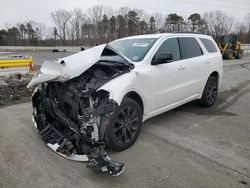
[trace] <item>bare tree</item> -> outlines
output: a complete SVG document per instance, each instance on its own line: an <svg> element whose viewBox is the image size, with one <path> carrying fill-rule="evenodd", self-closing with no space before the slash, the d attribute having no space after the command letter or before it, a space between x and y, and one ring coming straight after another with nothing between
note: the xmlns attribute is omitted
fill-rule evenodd
<svg viewBox="0 0 250 188"><path fill-rule="evenodd" d="M233 23L234 23L233 20L232 16L230 16L225 13L221 11L216 11L212 12L206 12L203 16L203 18L207 24L209 30L212 36L217 40L219 40L220 36L224 34L230 33L232 31Z"/></svg>
<svg viewBox="0 0 250 188"><path fill-rule="evenodd" d="M76 8L72 11L71 12L72 16L69 22L70 22L68 29L67 27L67 32L69 37L72 43L76 38L76 41L79 41L80 35L80 31L81 23L83 15L82 10L78 8Z"/></svg>
<svg viewBox="0 0 250 188"><path fill-rule="evenodd" d="M43 39L41 38L45 37L47 28L45 24L43 23L38 22L31 20L29 21L27 21L31 24L32 28L34 28L36 30L36 34L38 38Z"/></svg>
<svg viewBox="0 0 250 188"><path fill-rule="evenodd" d="M71 21L72 32L76 33L75 34L76 40L78 41L80 40L81 28L82 23L85 21L86 17L86 16L82 11L81 9L77 8L75 8L72 13L73 15Z"/></svg>
<svg viewBox="0 0 250 188"><path fill-rule="evenodd" d="M87 13L92 22L92 23L94 26L94 33L93 33L95 38L99 37L98 36L98 22L99 24L102 20L104 15L110 15L110 12L112 12L110 7L105 6L101 5L97 5L99 6L93 6L93 7L88 9Z"/></svg>
<svg viewBox="0 0 250 188"><path fill-rule="evenodd" d="M122 7L118 9L118 14L124 17L124 16L128 14L128 12L132 9L128 7Z"/></svg>
<svg viewBox="0 0 250 188"><path fill-rule="evenodd" d="M238 41L240 41L240 42L249 44L250 42L250 13L249 13L242 19L243 20L236 23L235 24L233 28L233 32L238 35Z"/></svg>
<svg viewBox="0 0 250 188"><path fill-rule="evenodd" d="M145 10L141 9L133 9L133 11L137 13L137 18L138 16L139 21L145 21L145 22L149 20L149 16Z"/></svg>
<svg viewBox="0 0 250 188"><path fill-rule="evenodd" d="M111 7L100 5L96 5L98 6L93 6L93 7L88 9L87 12L87 14L92 21L92 24L96 24L101 21L104 15L106 15L108 19L109 18L113 15L113 9Z"/></svg>
<svg viewBox="0 0 250 188"><path fill-rule="evenodd" d="M66 33L68 28L68 24L72 16L71 12L63 9L61 9L51 13L52 20L56 26L59 34L60 39L62 39L65 44L66 37Z"/></svg>
<svg viewBox="0 0 250 188"><path fill-rule="evenodd" d="M245 24L247 28L249 33L250 33L250 13L249 13L245 16L244 21L245 19Z"/></svg>
<svg viewBox="0 0 250 188"><path fill-rule="evenodd" d="M154 18L155 19L155 23L156 31L159 31L164 25L164 17L162 13L153 13L152 15Z"/></svg>

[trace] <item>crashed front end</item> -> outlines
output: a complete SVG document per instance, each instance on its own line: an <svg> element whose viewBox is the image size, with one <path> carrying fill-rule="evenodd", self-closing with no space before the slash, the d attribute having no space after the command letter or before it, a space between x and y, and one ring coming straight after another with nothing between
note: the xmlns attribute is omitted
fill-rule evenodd
<svg viewBox="0 0 250 188"><path fill-rule="evenodd" d="M110 123L113 114L118 107L117 102L109 98L110 92L98 89L104 84L118 76L126 73L130 71L131 66L123 65L123 66L119 63L110 64L107 60L101 60L94 64L80 75L64 81L57 81L58 77L42 83L39 83L32 97L33 111L33 121L43 140L50 148L59 154L69 159L80 161L88 161L87 167L98 173L103 173L111 175L117 175L121 174L124 168L124 164L115 161L109 158L103 148L105 148L105 132L106 126Z"/></svg>

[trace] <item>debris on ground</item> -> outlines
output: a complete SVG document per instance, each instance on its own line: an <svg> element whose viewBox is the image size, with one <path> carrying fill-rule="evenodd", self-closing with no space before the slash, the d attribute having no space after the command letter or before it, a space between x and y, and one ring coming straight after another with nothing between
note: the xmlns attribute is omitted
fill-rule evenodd
<svg viewBox="0 0 250 188"><path fill-rule="evenodd" d="M29 101L33 91L29 89L26 87L30 80L31 80L32 76L28 74L11 74L13 75L4 76L0 76L0 107L12 104L15 104Z"/></svg>

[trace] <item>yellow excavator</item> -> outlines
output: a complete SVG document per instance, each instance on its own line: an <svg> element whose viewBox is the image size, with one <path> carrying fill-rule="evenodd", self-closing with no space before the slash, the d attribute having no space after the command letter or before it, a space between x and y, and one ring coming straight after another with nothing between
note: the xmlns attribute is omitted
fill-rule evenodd
<svg viewBox="0 0 250 188"><path fill-rule="evenodd" d="M223 57L223 59L233 59L233 58L237 59L241 59L243 54L243 51L241 43L238 41L237 40L238 36L236 35L223 35L221 38L221 40L219 44L218 42L218 46L220 50Z"/></svg>

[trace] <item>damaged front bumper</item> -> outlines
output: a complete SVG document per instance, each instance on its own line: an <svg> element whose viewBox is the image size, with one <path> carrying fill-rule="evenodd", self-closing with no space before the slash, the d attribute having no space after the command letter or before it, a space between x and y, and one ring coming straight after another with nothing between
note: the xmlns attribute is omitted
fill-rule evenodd
<svg viewBox="0 0 250 188"><path fill-rule="evenodd" d="M60 90L56 91L53 89L57 83L52 84L53 86L44 83L41 88L36 89L32 97L33 109L33 121L35 126L38 130L44 142L54 151L60 155L68 159L78 161L87 161L87 167L97 173L102 173L117 176L123 172L124 164L114 161L108 156L104 150L105 145L104 141L105 125L109 122L112 117L112 114L117 107L115 101L108 99L107 92L103 91L98 93L94 100L91 95L87 96L89 100L84 104L80 104L86 108L80 109L79 104L77 104L76 99L71 98L66 94L60 95L57 93L62 91ZM86 96L82 97L86 100ZM89 103L89 105L85 104Z"/></svg>

